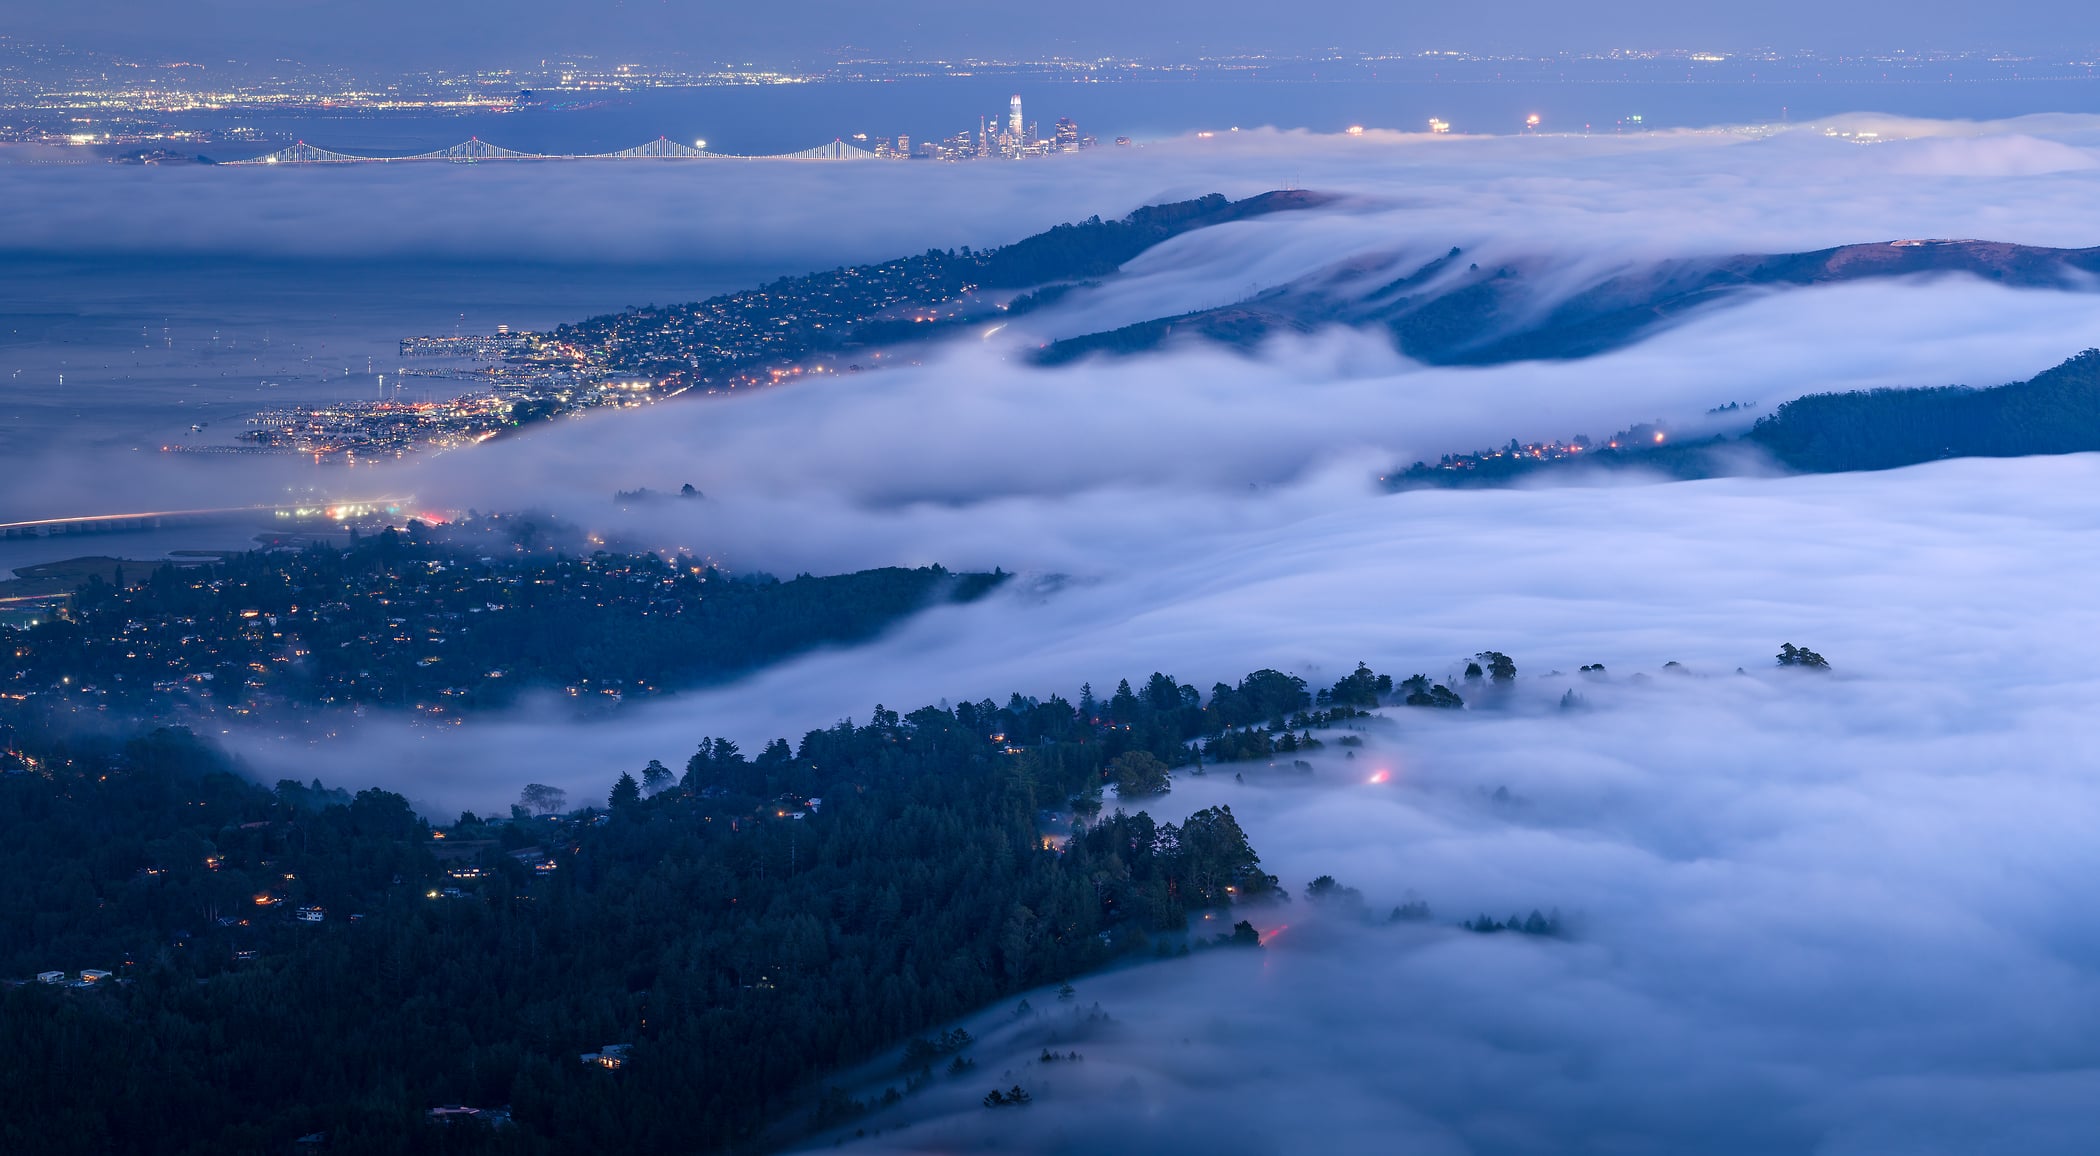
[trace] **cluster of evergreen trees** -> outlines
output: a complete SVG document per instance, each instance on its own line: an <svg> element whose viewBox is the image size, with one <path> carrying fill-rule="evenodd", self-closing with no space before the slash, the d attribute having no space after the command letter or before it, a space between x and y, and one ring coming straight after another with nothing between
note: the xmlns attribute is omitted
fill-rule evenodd
<svg viewBox="0 0 2100 1156"><path fill-rule="evenodd" d="M794 1100L813 1076L1022 988L1074 975L1124 954L1191 946L1190 914L1276 891L1228 808L1204 809L1178 825L1123 811L1077 826L1061 852L1043 839L1037 817L1098 791L1104 771L1154 719L1121 692L1101 706L1132 721L1093 721L1059 700L874 713L744 757L731 741L707 739L675 784L665 769L647 794L631 781L607 810L426 826L398 795L283 782L273 791L252 784L182 731L163 731L127 742L31 735L43 773L0 776L0 958L13 976L104 967L117 975L87 988L27 982L0 995L0 1147L13 1152L280 1152L296 1137L325 1132L330 1152L684 1150L732 1147ZM425 1113L439 1104L509 1105L512 1125L432 1127ZM611 1042L632 1043L617 1072L577 1060ZM1244 921L1225 942L1254 940Z"/></svg>
<svg viewBox="0 0 2100 1156"><path fill-rule="evenodd" d="M1123 956L1260 944L1251 922L1227 914L1236 903L1285 898L1228 807L1206 808L1175 824L1127 807L1099 814L1104 785L1133 800L1170 788L1170 773L1225 736L1259 735L1274 746L1417 693L1362 665L1324 690L1269 669L1201 694L1164 673L1111 693L874 712L747 755L730 739L706 737L679 772L659 761L617 783L606 807L569 812L558 790L532 785L510 817L429 826L396 794L286 781L266 790L181 729L120 741L24 725L9 740L33 754L35 771L0 778L0 975L15 978L0 995L0 1150L63 1153L276 1152L317 1133L334 1152L690 1150L731 1149L798 1104L819 1121L858 1109L815 1094L818 1077L1024 988L1060 981ZM970 1071L967 1036L951 1032L925 1043L913 1090ZM508 1108L508 1123L431 1123L430 1109L449 1104ZM1307 898L1361 908L1363 897L1323 876ZM89 985L18 982L41 972L114 971ZM1485 651L1469 674L1513 679L1514 663ZM1073 811L1070 837L1046 835L1044 816ZM618 1042L617 1063L582 1062ZM1427 918L1414 902L1392 918Z"/></svg>
<svg viewBox="0 0 2100 1156"><path fill-rule="evenodd" d="M1483 913L1472 920L1462 921L1460 926L1466 930L1481 934L1508 932L1545 937L1560 937L1565 933L1559 912L1545 914L1533 909L1528 916L1511 915L1505 920L1497 920Z"/></svg>
<svg viewBox="0 0 2100 1156"><path fill-rule="evenodd" d="M1798 647L1790 643L1785 643L1775 657L1777 665L1784 667L1795 667L1816 670L1829 670L1830 664L1820 653L1808 648Z"/></svg>

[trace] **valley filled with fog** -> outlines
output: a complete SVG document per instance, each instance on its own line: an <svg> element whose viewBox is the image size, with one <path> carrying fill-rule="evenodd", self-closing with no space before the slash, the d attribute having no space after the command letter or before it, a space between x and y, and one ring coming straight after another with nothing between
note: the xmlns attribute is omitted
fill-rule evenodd
<svg viewBox="0 0 2100 1156"><path fill-rule="evenodd" d="M697 298L745 268L770 276L945 247L998 245L1057 223L1218 191L1237 197L1291 185L1339 194L1333 205L1191 231L1006 327L957 335L877 371L562 420L484 445L335 476L302 463L201 461L54 436L18 464L42 484L0 500L9 517L130 499L235 505L305 486L411 493L428 509L542 510L612 541L785 576L928 564L1017 574L989 598L925 611L877 638L584 721L548 701L440 727L374 710L323 732L225 728L254 776L389 787L432 816L505 807L528 780L593 800L652 758L679 766L704 734L759 747L874 709L1109 690L1161 670L1202 688L1269 666L1326 687L1356 666L1453 682L1478 651L1515 657L1511 688L1470 690L1465 712L1389 707L1298 769L1221 763L1142 804L1162 821L1226 803L1295 900L1250 910L1266 949L1125 966L976 1018L978 1074L1034 1090L1027 1117L981 1108L983 1079L941 1084L835 1134L849 1150L1611 1152L2072 1152L2100 1129L2100 938L2080 916L2096 863L2100 606L2100 454L1947 460L1888 471L1795 476L1757 460L1730 478L1385 493L1381 475L1443 454L1662 422L1683 431L1731 430L1813 392L2021 381L2100 341L2100 282L2018 287L1961 275L1744 290L1584 359L1438 367L1408 359L1379 332L1329 327L1239 351L1184 341L1138 356L1041 366L1029 355L1050 340L1232 303L1344 267L1405 272L1457 246L1470 264L1524 263L1540 311L1640 262L1955 237L2077 249L2099 242L2100 119L2047 116L1987 125L1857 116L1812 126L1601 137L1473 138L1249 132L1081 155L1054 166L896 166L100 172L0 168L0 198L43 206L0 219L0 248L44 259L124 251L195 263L266 263L265 279L324 278L335 261L442 258L492 282L529 277L532 325L621 306L620 268L646 268L651 300L690 278ZM452 324L437 302L336 325L358 349ZM1563 935L1472 934L1457 920L1557 910ZM704 501L621 506L616 491L691 484ZM1363 892L1362 910L1302 894L1323 873ZM1815 647L1832 671L1775 669L1782 642ZM1389 923L1387 911L1418 897L1435 917ZM871 1098L894 1079L843 1074ZM1052 1070L1039 1048L1085 1053Z"/></svg>

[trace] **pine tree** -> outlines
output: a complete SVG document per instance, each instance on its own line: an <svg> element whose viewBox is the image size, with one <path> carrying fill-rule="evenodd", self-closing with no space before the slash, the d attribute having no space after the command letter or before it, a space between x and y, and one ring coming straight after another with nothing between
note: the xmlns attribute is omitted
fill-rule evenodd
<svg viewBox="0 0 2100 1156"><path fill-rule="evenodd" d="M674 777L671 771L658 760L651 759L644 770L641 782L642 791L653 796L670 786Z"/></svg>

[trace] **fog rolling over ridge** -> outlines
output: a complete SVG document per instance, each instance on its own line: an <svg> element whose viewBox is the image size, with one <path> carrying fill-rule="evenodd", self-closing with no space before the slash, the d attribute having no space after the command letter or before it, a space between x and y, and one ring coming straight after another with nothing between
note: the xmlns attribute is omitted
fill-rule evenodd
<svg viewBox="0 0 2100 1156"><path fill-rule="evenodd" d="M874 708L1110 689L1160 670L1201 688L1270 666L1326 687L1356 664L1447 680L1487 648L1516 657L1512 689L1468 688L1466 712L1387 708L1355 749L1178 774L1172 793L1141 804L1162 820L1229 803L1265 863L1295 894L1322 873L1364 893L1364 913L1304 899L1252 912L1266 948L1131 966L980 1014L975 1068L815 1138L812 1150L935 1151L2071 1153L2100 1135L2100 940L2085 913L2100 856L2092 576L2100 566L2100 454L1944 461L1873 473L1780 476L1384 495L1376 479L1394 465L1521 439L1741 423L1815 391L2019 381L2100 340L2100 294L2082 270L2020 285L1964 273L1743 289L1584 357L1425 365L1373 330L1315 326L1240 349L1176 339L1138 356L1038 363L1048 341L1239 301L1346 265L1523 262L1537 294L1512 324L1652 263L1945 237L2078 249L2099 243L2100 120L1916 123L1864 116L1813 128L1600 138L1470 139L1246 133L1093 156L1018 176L1010 166L507 171L83 174L0 169L0 191L35 192L44 220L0 219L0 247L36 252L71 221L118 221L83 244L197 256L336 261L356 250L460 260L500 236L541 267L721 257L785 270L1012 239L1058 221L1216 190L1240 197L1292 182L1345 197L1331 206L1186 233L1013 324L917 347L894 368L555 422L469 449L329 478L120 453L49 462L51 494L129 489L211 504L307 481L410 492L432 508L541 509L617 541L783 574L931 563L1020 574L980 602L925 611L878 638L586 722L542 708L427 727L375 710L326 734L223 733L257 776L399 790L428 815L503 808L530 781L593 800L653 758L678 767L704 734L757 748ZM1563 935L1473 934L1456 920L1558 910ZM871 1102L900 1080L881 1060L835 1079ZM1816 647L1834 671L1772 670L1781 643ZM704 499L620 505L616 491L689 485ZM981 1096L1014 1083L1032 1091L1026 1108L986 1109ZM159 195L132 220L110 212L145 182ZM1434 916L1389 924L1385 913L1415 896ZM1041 1065L1041 1048L1081 1051L1084 1061Z"/></svg>
<svg viewBox="0 0 2100 1156"><path fill-rule="evenodd" d="M1263 839L1264 865L1292 883L1298 899L1253 917L1268 935L1259 959L1223 952L1075 981L1070 1002L1045 989L974 1018L977 1069L853 1126L883 1132L848 1151L1144 1152L1188 1144L1225 1152L1831 1152L2076 1151L2096 1125L2092 990L2100 940L2051 916L2074 906L2094 863L2088 837L2096 807L2083 760L2066 750L2013 755L1991 734L1943 728L1888 708L1900 696L2091 742L2064 695L2017 704L1924 681L1808 685L1783 678L1666 676L1634 687L1616 670L1611 684L1582 683L1589 709L1565 715L1532 683L1499 718L1378 728L1355 760L1320 754L1310 777L1268 771L1234 783L1228 766L1176 781L1173 810L1221 801ZM1455 930L1452 921L1554 908L1571 930L1564 939ZM1307 900L1304 884L1327 872L1365 893L1362 909ZM1029 1089L1027 1111L986 1111L984 1087ZM872 1100L901 1077L876 1065L853 1089ZM1389 923L1390 909L1419 897L1433 920Z"/></svg>

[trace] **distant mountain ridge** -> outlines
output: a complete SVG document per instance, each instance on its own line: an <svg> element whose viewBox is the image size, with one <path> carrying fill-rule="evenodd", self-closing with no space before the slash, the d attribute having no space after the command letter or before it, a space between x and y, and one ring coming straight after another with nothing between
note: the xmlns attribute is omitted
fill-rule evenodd
<svg viewBox="0 0 2100 1156"><path fill-rule="evenodd" d="M1386 331L1408 357L1438 366L1584 358L1625 346L1680 317L1763 288L1787 288L1932 274L1964 274L2015 287L2100 290L2100 248L2060 249L1976 240L1899 240L1794 253L1676 259L1639 264L1550 305L1542 285L1550 268L1545 262L1468 263L1459 247L1383 283L1368 283L1377 263L1358 260L1238 303L1055 341L1036 355L1041 364L1061 364L1092 355L1127 355L1151 351L1176 338L1195 338L1246 350L1275 335L1335 326Z"/></svg>

